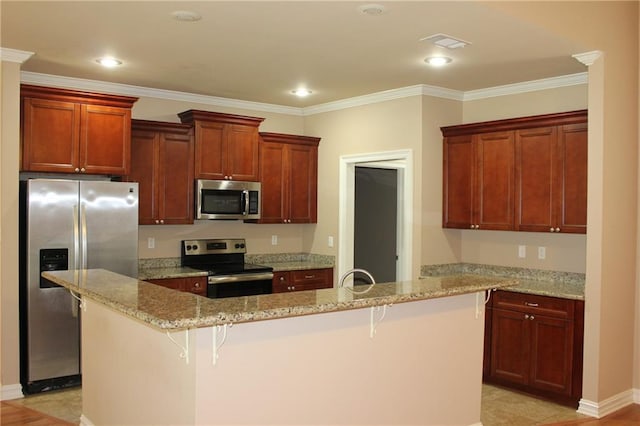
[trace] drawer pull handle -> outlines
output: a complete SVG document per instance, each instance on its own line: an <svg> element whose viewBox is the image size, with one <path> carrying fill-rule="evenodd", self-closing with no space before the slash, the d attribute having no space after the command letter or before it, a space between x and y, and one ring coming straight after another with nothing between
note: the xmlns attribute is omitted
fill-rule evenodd
<svg viewBox="0 0 640 426"><path fill-rule="evenodd" d="M540 304L536 303L525 302L525 305L531 307L538 307L539 305Z"/></svg>
<svg viewBox="0 0 640 426"><path fill-rule="evenodd" d="M305 279L311 279L315 278L315 275L305 275Z"/></svg>

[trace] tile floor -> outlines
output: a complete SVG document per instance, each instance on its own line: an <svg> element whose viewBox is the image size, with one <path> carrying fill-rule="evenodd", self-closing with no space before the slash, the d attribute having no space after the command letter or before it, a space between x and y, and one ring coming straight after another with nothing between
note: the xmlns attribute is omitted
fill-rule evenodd
<svg viewBox="0 0 640 426"><path fill-rule="evenodd" d="M483 385L481 422L485 426L532 426L564 421L569 421L588 417L579 414L572 408L562 406L490 385ZM67 390L47 392L42 394L31 395L24 398L10 401L24 406L67 421L77 425L82 411L81 387Z"/></svg>
<svg viewBox="0 0 640 426"><path fill-rule="evenodd" d="M484 384L482 392L482 400L481 421L484 426L532 426L586 418L588 417L577 413L575 409L528 396L490 385Z"/></svg>

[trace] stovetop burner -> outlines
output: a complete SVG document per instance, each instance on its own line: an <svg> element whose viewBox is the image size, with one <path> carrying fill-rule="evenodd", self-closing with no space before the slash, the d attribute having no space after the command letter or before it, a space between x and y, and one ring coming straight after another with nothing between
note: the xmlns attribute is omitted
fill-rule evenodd
<svg viewBox="0 0 640 426"><path fill-rule="evenodd" d="M181 262L183 266L187 266L191 268L208 271L209 276L230 275L261 272L271 272L274 268L267 266L244 263L244 255L246 252L246 244L244 239L200 239L198 240L183 240L181 246Z"/></svg>

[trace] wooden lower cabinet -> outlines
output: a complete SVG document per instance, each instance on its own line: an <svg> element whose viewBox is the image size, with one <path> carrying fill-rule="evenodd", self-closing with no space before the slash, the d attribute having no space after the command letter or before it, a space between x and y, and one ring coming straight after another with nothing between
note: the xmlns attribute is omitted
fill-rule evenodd
<svg viewBox="0 0 640 426"><path fill-rule="evenodd" d="M207 276L201 276L199 277L176 278L156 279L148 279L147 282L159 285L168 288L181 291L188 292L206 297L207 289Z"/></svg>
<svg viewBox="0 0 640 426"><path fill-rule="evenodd" d="M575 406L581 397L582 389L582 358L584 305L582 301L504 291L497 291L493 294L490 307L487 311L485 332L490 333L485 338L484 381L510 387L554 400L560 403Z"/></svg>
<svg viewBox="0 0 640 426"><path fill-rule="evenodd" d="M295 291L313 290L333 287L333 268L325 268L321 269L316 269L289 271L282 271L274 272L273 283L273 293L279 293Z"/></svg>

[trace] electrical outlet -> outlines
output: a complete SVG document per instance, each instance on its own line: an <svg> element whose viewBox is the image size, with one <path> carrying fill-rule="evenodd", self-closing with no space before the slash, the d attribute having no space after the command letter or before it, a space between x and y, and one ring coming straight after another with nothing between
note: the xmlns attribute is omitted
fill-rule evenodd
<svg viewBox="0 0 640 426"><path fill-rule="evenodd" d="M538 248L538 259L543 260L546 258L546 247L541 247L543 246L539 247Z"/></svg>
<svg viewBox="0 0 640 426"><path fill-rule="evenodd" d="M271 244L275 246L276 245L278 244L278 236L276 235L272 235L271 238Z"/></svg>
<svg viewBox="0 0 640 426"><path fill-rule="evenodd" d="M519 245L518 248L518 257L521 258L525 258L526 256L526 246L524 245Z"/></svg>
<svg viewBox="0 0 640 426"><path fill-rule="evenodd" d="M151 237L148 237L148 248L150 249L154 249L155 247L155 238Z"/></svg>
<svg viewBox="0 0 640 426"><path fill-rule="evenodd" d="M333 247L334 245L334 240L333 236L328 236L328 247Z"/></svg>

